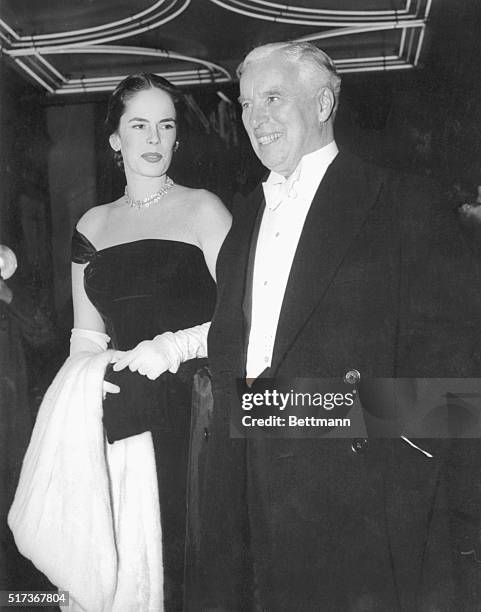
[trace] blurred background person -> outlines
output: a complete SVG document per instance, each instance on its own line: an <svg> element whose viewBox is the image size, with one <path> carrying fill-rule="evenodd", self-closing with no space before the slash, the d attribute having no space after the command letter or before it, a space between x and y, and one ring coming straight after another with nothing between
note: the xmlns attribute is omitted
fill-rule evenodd
<svg viewBox="0 0 481 612"><path fill-rule="evenodd" d="M26 348L40 349L52 341L52 327L48 316L44 313L30 288L22 261L17 272L17 258L14 252L5 245L0 245L0 454L0 581L1 588L38 589L48 585L45 580L26 559L20 556L16 549L6 522L7 513L13 498L26 448L31 434L34 418L34 408L27 365Z"/></svg>

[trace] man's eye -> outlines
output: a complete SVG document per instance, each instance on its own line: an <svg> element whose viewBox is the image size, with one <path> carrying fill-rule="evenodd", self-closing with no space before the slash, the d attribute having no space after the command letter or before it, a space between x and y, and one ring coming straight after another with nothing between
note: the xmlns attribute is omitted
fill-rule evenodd
<svg viewBox="0 0 481 612"><path fill-rule="evenodd" d="M249 108L250 106L250 102L246 101L245 101L241 103L241 106L242 110L245 110Z"/></svg>
<svg viewBox="0 0 481 612"><path fill-rule="evenodd" d="M279 96L275 95L272 95L267 97L267 101L269 104L275 102L276 102L280 99Z"/></svg>
<svg viewBox="0 0 481 612"><path fill-rule="evenodd" d="M143 129L145 127L144 124L133 124L132 127L134 129Z"/></svg>

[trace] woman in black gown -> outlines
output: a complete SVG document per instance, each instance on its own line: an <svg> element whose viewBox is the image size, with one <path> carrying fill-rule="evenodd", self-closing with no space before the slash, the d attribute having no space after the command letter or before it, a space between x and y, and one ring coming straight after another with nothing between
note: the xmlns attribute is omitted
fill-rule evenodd
<svg viewBox="0 0 481 612"><path fill-rule="evenodd" d="M151 73L127 77L112 94L107 119L111 146L122 163L127 183L125 196L111 203L91 208L79 221L73 239L72 270L74 317L71 353L87 349L94 343L103 351L108 345L117 350L130 350L140 342L167 331L173 332L205 323L211 319L215 297L214 273L217 254L230 225L230 215L216 196L204 190L194 190L173 183L166 175L177 146L177 112L179 92L165 80ZM181 611L184 555L187 461L192 376L199 363L188 362L175 374L167 372L155 381L132 371L113 372L109 367L104 385L104 423L109 443L150 430L153 437L158 477L163 542L164 610Z"/></svg>

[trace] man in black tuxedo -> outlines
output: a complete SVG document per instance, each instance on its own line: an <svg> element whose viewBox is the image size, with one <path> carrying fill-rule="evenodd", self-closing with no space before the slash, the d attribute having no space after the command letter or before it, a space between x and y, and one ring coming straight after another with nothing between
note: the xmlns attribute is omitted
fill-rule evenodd
<svg viewBox="0 0 481 612"><path fill-rule="evenodd" d="M358 371L362 379L379 378L467 377L480 375L476 354L481 328L481 303L476 265L457 233L456 223L422 182L404 179L337 150L333 128L341 81L330 58L310 43L281 43L262 46L249 53L240 68L240 97L244 124L255 152L271 174L233 214L233 223L217 262L218 303L209 334L208 349L213 381L214 407L202 424L202 443L194 439L195 497L190 506L191 515L187 610L262 611L275 612L437 610L479 609L475 551L478 541L480 460L477 441L382 439L232 439L229 433L230 411L240 410L236 379L264 377L341 378L350 371Z"/></svg>

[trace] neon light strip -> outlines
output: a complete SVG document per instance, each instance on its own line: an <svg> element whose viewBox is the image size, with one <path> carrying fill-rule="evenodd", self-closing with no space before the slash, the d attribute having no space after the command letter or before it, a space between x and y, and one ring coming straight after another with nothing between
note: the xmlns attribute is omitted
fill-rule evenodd
<svg viewBox="0 0 481 612"><path fill-rule="evenodd" d="M92 86L86 83L85 87L60 88L50 93L62 95L81 93L86 93L105 92L112 91L115 87L115 85L104 85ZM200 76L199 78L194 78L174 80L173 83L179 86L188 85L200 85L208 83L226 83L231 81L223 77L219 78L204 78ZM162 76L163 73L158 73Z"/></svg>
<svg viewBox="0 0 481 612"><path fill-rule="evenodd" d="M359 25L359 21L346 21L342 20L336 21L331 20L303 19L287 18L275 13L273 16L252 13L242 9L234 8L224 5L224 3L219 0L210 0L217 4L238 13L251 18L253 17L262 20L271 22L293 24L293 25L316 26L340 26L338 27L347 26L354 26Z"/></svg>
<svg viewBox="0 0 481 612"><path fill-rule="evenodd" d="M342 10L322 9L299 7L294 7L284 4L280 4L258 0L251 0L251 4L245 4L238 0L230 0L234 4L241 5L244 10L252 10L250 11L263 10L274 15L284 14L289 17L289 14L304 13L309 17L327 16L332 15L337 17L341 17L345 16L349 18L356 16L391 16L395 14L402 15L409 13L411 1L409 0L403 9L395 10L391 9L381 10L366 10L356 11ZM236 12L241 12L229 3L228 0L210 0L214 3L228 10ZM256 11L249 16L261 17ZM257 9L252 4L259 4L262 8Z"/></svg>
<svg viewBox="0 0 481 612"><path fill-rule="evenodd" d="M368 28L347 28L339 30L333 30L326 32L321 32L317 34L313 34L297 39L298 41L313 40L320 40L330 38L334 36L348 35L376 31L380 31L388 28L382 26L376 29ZM417 28L421 33L418 42L414 61L414 65L417 65L422 48L422 43L424 39L425 24L422 22L415 24L404 24L403 28L403 33L406 37L408 30L411 35L408 42L409 47L406 56L406 63L412 53L413 37ZM356 57L351 60L346 59L342 60L336 60L336 65L344 63L346 64L350 62L359 61ZM398 57L393 59L401 59L405 49L400 48ZM393 57L391 56L378 58L384 61ZM370 61L366 58L361 58L361 61ZM401 40L404 48L405 43Z"/></svg>
<svg viewBox="0 0 481 612"><path fill-rule="evenodd" d="M231 77L229 72L221 66L211 62L193 57L167 51L138 47L108 46L93 46L62 47L58 46L43 47L41 50L35 50L43 55L72 54L89 54L138 55L148 57L163 57L169 59L176 59L202 65L211 70L217 70L230 79ZM6 53L13 57L25 56L32 55L32 51L27 49L17 49L13 50L6 50Z"/></svg>
<svg viewBox="0 0 481 612"><path fill-rule="evenodd" d="M414 38L411 34L409 37L407 49L406 53L406 57L407 59L412 56L412 52L414 40L413 40Z"/></svg>
<svg viewBox="0 0 481 612"><path fill-rule="evenodd" d="M410 15L410 21L404 20L396 20L388 22L384 22L380 23L375 21L369 22L363 22L362 26L357 22L349 23L343 22L339 24L340 26L358 28L362 31L368 31L363 28L372 28L376 30L396 28L415 27L425 22L426 18L416 19ZM156 28L167 21L165 21L148 25L133 31L115 34L99 39L95 40L95 44L109 42L136 35ZM169 17L168 21L174 18L184 10L191 0L186 0L186 4L179 9L175 14ZM84 44L90 41L73 41L62 45L65 46ZM430 10L432 1L433 0L429 0L425 10ZM330 21L325 23L320 23L320 25L337 25ZM283 21L281 18L276 21ZM214 2L218 0L210 0ZM299 22L303 24L305 22Z"/></svg>
<svg viewBox="0 0 481 612"><path fill-rule="evenodd" d="M411 4L411 0L406 0L404 8L398 10L390 9L376 11L376 10L353 11L345 10L321 9L312 8L296 7L295 8L285 4L279 4L262 0L251 0L252 3L281 10L283 12L304 12L312 15L316 14L325 15L323 14L344 15L360 15L364 14L375 15L384 15L398 13L407 13Z"/></svg>
<svg viewBox="0 0 481 612"><path fill-rule="evenodd" d="M398 70L411 69L415 67L411 64L402 64L398 65L388 64L384 66L361 67L357 67L350 69L342 69L338 72L345 73L350 73L373 72L385 72L389 71Z"/></svg>
<svg viewBox="0 0 481 612"><path fill-rule="evenodd" d="M318 40L363 33L373 32L387 30L419 28L424 27L424 22L420 20L416 22L405 22L402 24L398 22L394 22L389 24L381 24L358 27L354 27L338 28L322 32L311 34L294 39L297 41L303 41Z"/></svg>
<svg viewBox="0 0 481 612"><path fill-rule="evenodd" d="M0 30L0 38L2 38L10 47L11 42L10 41L7 37L8 36L4 35Z"/></svg>
<svg viewBox="0 0 481 612"><path fill-rule="evenodd" d="M418 65L420 55L425 34L425 28L424 26L421 30L420 36L416 53L413 64L416 66Z"/></svg>
<svg viewBox="0 0 481 612"><path fill-rule="evenodd" d="M89 53L135 55L147 57L159 57L198 64L202 67L181 71L168 71L160 73L169 76L176 84L191 85L206 83L223 83L232 81L230 74L226 69L213 63L188 56L154 49L145 49L134 47L99 47L93 46L89 48L83 47L64 49L60 47L44 48L29 55L22 49L7 52L12 55L24 55L40 59L46 67L59 77L62 82L56 89L52 89L38 74L34 78L51 93L78 93L84 91L111 91L123 77L97 77L80 79L66 80L48 61L41 57L42 52L48 55L68 53L83 54ZM14 57L15 61L32 77L35 73L25 63Z"/></svg>
<svg viewBox="0 0 481 612"><path fill-rule="evenodd" d="M84 85L86 83L93 85L99 84L104 85L110 85L114 86L126 77L119 76L117 79L103 79L97 78L93 79L89 77L74 79L65 82L62 86L62 88L66 88L70 86L76 86L80 84ZM201 69L199 70L188 70L183 73L170 74L171 79L178 78L193 78L198 76L204 79L207 78L214 79L216 74L205 69ZM157 73L165 76L167 73L161 70Z"/></svg>
<svg viewBox="0 0 481 612"><path fill-rule="evenodd" d="M127 76L119 76L117 77L109 77L105 78L97 77L88 77L68 80L63 87L75 86L79 84L83 84L88 83L93 85L97 84L110 85L114 86L119 82L123 80ZM212 78L214 73L204 68L197 70L187 70L183 72L170 73L162 71L158 73L165 77L167 74L173 78L181 78L198 76Z"/></svg>
<svg viewBox="0 0 481 612"><path fill-rule="evenodd" d="M424 18L425 20L426 21L430 13L432 6L432 0L427 0L427 6L426 6Z"/></svg>
<svg viewBox="0 0 481 612"><path fill-rule="evenodd" d="M388 55L390 56L378 55L380 56L375 56L355 58L343 58L335 60L336 67L343 64L359 63L363 63L388 60L391 61L399 60L399 55Z"/></svg>
<svg viewBox="0 0 481 612"><path fill-rule="evenodd" d="M51 87L23 62L19 59L15 59L15 62L26 72L46 89L51 93L54 93L55 90Z"/></svg>
<svg viewBox="0 0 481 612"><path fill-rule="evenodd" d="M129 17L114 22L110 22L99 26L63 32L48 34L37 35L32 38L36 41L44 39L75 36L78 36L116 27L126 24L130 24L135 21L140 19L145 16L148 15L164 4L166 0L159 0L151 6L151 7ZM22 36L20 40L29 39L30 37ZM186 0L186 6L190 3L191 0Z"/></svg>
<svg viewBox="0 0 481 612"><path fill-rule="evenodd" d="M137 35L149 30L154 29L174 19L187 8L192 0L184 0L184 3L170 15L160 18L163 13L150 16L149 21L158 20L142 27L136 27L137 16L127 19L128 24L114 27L110 24L79 30L83 34L57 33L52 35L26 36L19 37L15 35L18 42L12 43L12 46L21 48L30 47L35 43L39 46L55 44L72 45L85 44L94 42L97 44ZM111 32L106 34L103 38L95 33L100 28L104 29L113 28ZM117 28L119 32L113 31ZM55 38L59 40L51 40Z"/></svg>
<svg viewBox="0 0 481 612"><path fill-rule="evenodd" d="M301 25L322 26L329 26L336 25L341 26L345 25L350 26L355 26L365 22L366 19L371 19L371 11L360 12L360 16L364 13L365 19L351 21L347 21L348 16L352 19L349 13L346 13L346 19L335 21L331 19L320 20L316 18L301 17L288 16L289 7L284 6L282 10L273 11L269 9L266 9L267 14L253 12L252 7L236 0L234 0L240 7L227 4L221 0L210 0L214 3L226 9L246 16L268 21ZM399 23L412 19L416 19L416 15L409 14L396 21ZM391 11L386 14L386 18L392 18L393 14L399 16L399 12ZM372 11L374 18L376 12Z"/></svg>
<svg viewBox="0 0 481 612"><path fill-rule="evenodd" d="M400 58L403 54L405 45L406 33L406 29L403 29L402 32L399 50L399 56Z"/></svg>
<svg viewBox="0 0 481 612"><path fill-rule="evenodd" d="M160 73L166 78L170 77L174 78L192 74L197 74L200 72L209 72L209 75L213 73L204 68L200 68L196 69L181 71L169 71ZM93 83L97 82L102 83L109 83L107 82L117 83L126 78L129 75L120 75L116 76L94 77L87 77L89 83ZM69 84L83 83L86 79L79 78L79 79L72 78L68 80Z"/></svg>
<svg viewBox="0 0 481 612"><path fill-rule="evenodd" d="M219 97L222 100L230 104L233 104L233 102L229 97L225 95L222 91L219 90L215 92Z"/></svg>
<svg viewBox="0 0 481 612"><path fill-rule="evenodd" d="M220 66L205 60L157 49L144 49L139 47L103 46L81 44L48 45L38 49L2 49L4 53L13 57L17 64L46 89L51 93L79 93L89 91L109 91L124 77L94 77L83 79L67 79L50 63L43 56L69 53L82 54L94 53L99 54L137 55L147 57L159 57L199 64L202 68L180 71L168 71L160 73L178 84L196 84L232 81L229 71ZM381 56L364 58L340 59L338 63L340 72L367 72L410 68L418 64L425 33L425 19L412 19L387 22L364 23L355 27L344 27L302 37L297 40L320 40L353 34L359 34L387 30L401 29L401 38L399 56ZM38 74L23 62L16 58L22 56L33 57L63 83L54 89ZM413 52L415 32L418 28L422 29L417 37L417 45L413 64L407 63ZM426 17L431 8L432 0L428 0L425 7ZM410 34L406 58L402 58L406 46L408 30ZM146 10L145 14L158 7L159 3ZM180 11L190 4L190 0L186 0ZM141 31L152 29L154 25L149 25ZM126 34L121 37L133 35ZM411 5L409 0L408 10Z"/></svg>
<svg viewBox="0 0 481 612"><path fill-rule="evenodd" d="M65 83L67 82L67 79L49 62L39 53L35 53L35 57L38 61L42 63L48 68L54 76L55 76L61 81Z"/></svg>
<svg viewBox="0 0 481 612"><path fill-rule="evenodd" d="M1 26L14 38L18 40L20 38L19 37L15 31L4 21L0 18L0 26Z"/></svg>

